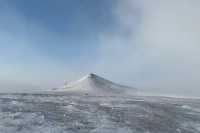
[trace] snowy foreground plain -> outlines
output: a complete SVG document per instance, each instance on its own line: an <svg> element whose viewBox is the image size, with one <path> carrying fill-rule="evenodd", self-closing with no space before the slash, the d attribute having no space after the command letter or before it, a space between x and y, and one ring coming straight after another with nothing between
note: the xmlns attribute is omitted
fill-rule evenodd
<svg viewBox="0 0 200 133"><path fill-rule="evenodd" d="M99 96L77 95L67 94L63 95L59 94L0 94L0 133L200 133L200 100L160 97L128 96Z"/></svg>

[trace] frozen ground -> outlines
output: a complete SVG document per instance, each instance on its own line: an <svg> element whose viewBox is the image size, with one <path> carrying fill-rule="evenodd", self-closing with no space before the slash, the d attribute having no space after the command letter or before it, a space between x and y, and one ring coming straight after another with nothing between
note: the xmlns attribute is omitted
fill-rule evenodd
<svg viewBox="0 0 200 133"><path fill-rule="evenodd" d="M77 95L35 94L0 94L0 133L200 133L200 100L188 99L181 99L158 97L122 97L108 96L100 97L81 95L83 96Z"/></svg>

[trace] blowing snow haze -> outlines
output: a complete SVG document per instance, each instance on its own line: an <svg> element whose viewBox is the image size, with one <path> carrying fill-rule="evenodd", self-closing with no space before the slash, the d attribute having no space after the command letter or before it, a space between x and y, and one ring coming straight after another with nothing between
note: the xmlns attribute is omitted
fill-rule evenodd
<svg viewBox="0 0 200 133"><path fill-rule="evenodd" d="M166 0L162 1L156 0L97 0L93 1L89 0L61 0L57 1L53 0L0 0L0 7L0 91L8 91L43 89L48 89L62 85L66 79L71 81L89 73L94 72L117 83L140 88L140 91L153 94L175 95L186 96L200 96L200 33L200 29L199 25L200 21L200 1L196 0Z"/></svg>

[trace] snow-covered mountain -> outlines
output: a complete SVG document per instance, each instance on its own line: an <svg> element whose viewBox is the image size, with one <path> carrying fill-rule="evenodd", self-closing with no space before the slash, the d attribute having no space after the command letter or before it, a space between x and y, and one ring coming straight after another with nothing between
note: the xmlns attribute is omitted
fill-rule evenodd
<svg viewBox="0 0 200 133"><path fill-rule="evenodd" d="M63 87L60 89L58 89L63 91L78 92L89 93L96 94L115 94L121 94L130 93L130 92L135 94L137 89L135 89L135 88L122 85L115 83L101 77L94 74L90 74L86 76L77 81L69 83L68 83Z"/></svg>

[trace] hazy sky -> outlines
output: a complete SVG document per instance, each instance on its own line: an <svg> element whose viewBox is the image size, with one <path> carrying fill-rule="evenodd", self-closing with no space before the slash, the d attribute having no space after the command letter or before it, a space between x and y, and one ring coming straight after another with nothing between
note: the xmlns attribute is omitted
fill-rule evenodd
<svg viewBox="0 0 200 133"><path fill-rule="evenodd" d="M120 83L137 87L147 92L168 94L175 95L200 96L200 4L200 0L100 0L0 0L0 7L0 90L25 88L29 89L38 88L50 88L62 85L65 80L72 80L77 79L88 73L93 72L112 80Z"/></svg>

